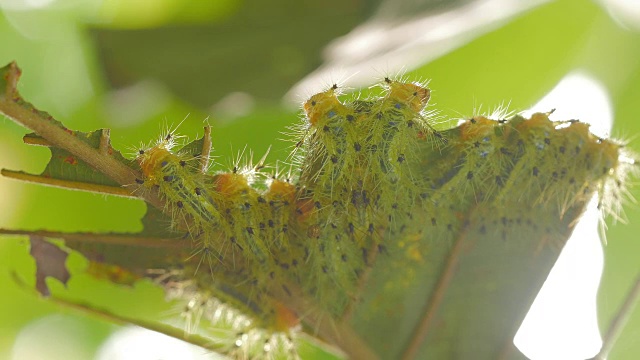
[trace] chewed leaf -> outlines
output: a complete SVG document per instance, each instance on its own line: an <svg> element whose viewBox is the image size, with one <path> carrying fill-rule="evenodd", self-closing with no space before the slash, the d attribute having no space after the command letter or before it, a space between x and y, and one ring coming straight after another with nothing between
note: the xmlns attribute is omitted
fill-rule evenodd
<svg viewBox="0 0 640 360"><path fill-rule="evenodd" d="M56 147L50 147L52 155L50 161L41 175L50 178L69 180L101 185L116 186L120 185L113 180L98 172L86 163L67 151ZM102 129L87 133L76 131L68 131L74 136L90 146L107 154L117 160L130 166L134 167L134 163L125 159L120 153L112 148L109 143L108 130Z"/></svg>
<svg viewBox="0 0 640 360"><path fill-rule="evenodd" d="M67 188L77 190L88 191L128 197L134 197L133 193L120 185L112 179L97 171L75 155L64 149L53 146L46 140L34 134L29 134L24 137L25 144L48 146L51 152L51 158L44 171L38 175L17 171L2 169L2 175L20 180L38 183L45 185ZM109 141L108 130L103 129L88 133L73 131L65 129L67 133L99 151L105 156L112 158L126 166L130 166L135 171L136 164L123 158L121 154L110 146Z"/></svg>
<svg viewBox="0 0 640 360"><path fill-rule="evenodd" d="M171 220L154 207L148 206L146 215L142 220L144 227L143 231L133 234L112 233L102 234L85 234L71 233L49 234L49 236L55 237L65 240L65 245L69 248L77 251L91 261L89 272L99 278L117 279L119 272L123 271L123 277L127 282L134 278L149 277L155 276L148 269L164 269L177 266L191 253L191 242L184 238L184 234L178 234L170 229ZM124 276L124 272L131 275Z"/></svg>
<svg viewBox="0 0 640 360"><path fill-rule="evenodd" d="M66 261L68 253L57 246L45 240L43 237L32 235L30 239L31 248L30 253L36 262L36 289L44 296L50 296L50 291L45 281L47 277L51 277L60 281L61 283L66 284L70 277L70 273L66 267Z"/></svg>
<svg viewBox="0 0 640 360"><path fill-rule="evenodd" d="M175 145L179 136L170 131L149 147L138 150L135 163L93 151L105 148L104 132L98 144L81 142L89 150L83 160L121 185L136 184L135 194L151 205L143 220L144 230L137 234L43 234L64 239L67 246L84 254L91 262L90 273L113 282L130 284L142 276L154 279L170 297L183 301L189 329L205 321L216 351L237 358L297 358L300 335L305 332L340 348L350 358L496 358L513 352L512 337L589 200L597 196L602 209L615 209L626 194L625 182L636 166L632 156L619 143L592 135L587 125L578 121L551 121L547 112L496 120L480 115L464 120L456 127L440 131L433 126L439 118L427 108L431 93L425 84L385 79L378 97L341 101L337 84L311 97L303 106L306 116L296 139L293 170L288 176L263 174L264 159L257 164L236 162L230 170L208 169L210 133L180 149ZM90 174L75 171L75 152L61 140L77 141L78 133L64 132L57 144L49 175L87 182L95 181ZM122 166L124 175L111 169Z"/></svg>

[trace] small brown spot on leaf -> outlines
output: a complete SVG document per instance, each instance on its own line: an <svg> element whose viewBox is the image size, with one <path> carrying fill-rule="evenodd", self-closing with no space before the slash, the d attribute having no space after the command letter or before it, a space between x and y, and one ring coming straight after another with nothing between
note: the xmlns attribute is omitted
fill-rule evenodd
<svg viewBox="0 0 640 360"><path fill-rule="evenodd" d="M77 165L78 163L77 159L73 156L70 155L64 158L64 162L65 162L71 165Z"/></svg>

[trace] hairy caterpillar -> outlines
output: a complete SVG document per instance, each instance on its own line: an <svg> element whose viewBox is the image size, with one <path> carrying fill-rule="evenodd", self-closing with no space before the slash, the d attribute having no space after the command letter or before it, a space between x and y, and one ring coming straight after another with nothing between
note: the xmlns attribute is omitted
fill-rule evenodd
<svg viewBox="0 0 640 360"><path fill-rule="evenodd" d="M301 171L292 178L267 177L255 172L256 165L234 166L231 171L206 174L187 164L193 157L172 153L172 136L165 137L155 147L141 152L138 159L145 176L144 183L157 187L175 208L174 223L181 219L190 224L189 234L194 240L194 252L207 257L210 276L196 276L196 288L215 288L219 290L213 297L263 320L263 327L283 330L277 325L282 313L279 301L273 299L274 290L290 297L292 288L299 289L335 317L348 316L351 306L360 296L370 302L372 290L363 292L359 285L368 275L374 262L380 263L372 275L378 279L372 289L409 286L406 260L420 267L424 262L425 251L435 244L450 243L467 227L476 227L478 233L507 240L514 231L546 231L541 224L553 221L554 213L534 218L519 210L522 203L540 206L556 203L560 216L585 202L587 195L617 185L613 182L603 183L604 175L622 170L617 164L618 144L591 136L586 125L576 122L551 122L546 114L535 114L530 120L517 116L509 120L475 116L455 128L441 132L434 130L435 114L425 111L431 92L423 85L385 79L381 97L341 102L336 85L313 96L303 106L306 116L296 157ZM190 271L201 271L201 259L185 266ZM478 203L491 211L477 212Z"/></svg>
<svg viewBox="0 0 640 360"><path fill-rule="evenodd" d="M508 119L493 119L478 115L441 134L446 141L433 152L435 136L416 143L416 150L423 155L421 161L409 165L420 190L419 199L405 216L406 226L395 229L385 244L391 256L380 256L362 295L363 310L354 312L351 319L357 326L376 329L386 322L401 322L412 316L415 306L406 299L424 298L439 285L431 280L432 262L446 257L454 245L460 243L461 259L452 281L465 281L465 287L444 295L433 324L442 324L456 315L468 319L433 332L433 338L420 351L421 356L436 356L439 344L448 344L462 332L475 339L481 339L483 330L473 324L487 324L481 314L486 314L490 306L478 306L460 315L460 300L473 295L476 304L503 304L505 313L516 311L511 303L519 301L484 285L483 278L510 280L515 274L483 273L495 256L520 254L513 259L529 259L542 252L551 252L567 238L567 226L578 218L584 206L596 194L600 194L604 210L611 209L610 202L617 204L625 191L624 180L634 164L624 160L622 144L589 134L588 125L574 121L549 121L548 114L538 113L527 119L518 115ZM388 333L372 331L367 339L370 344L384 344ZM402 351L400 347L380 345L377 350L390 357ZM472 353L465 353L463 357L473 357ZM504 328L505 337L511 330ZM491 348L485 348L486 353L491 353ZM468 249L477 249L467 255Z"/></svg>
<svg viewBox="0 0 640 360"><path fill-rule="evenodd" d="M210 322L214 348L234 357L296 357L298 331L317 332L335 344L354 344L337 340L332 329L348 324L363 331L364 340L382 356L398 356L400 344L411 334L397 333L398 340L387 346L389 323L405 323L405 332L421 318L419 301L437 294L442 311L430 312L442 323L451 311L463 311L452 304L473 295L475 307L426 340L440 344L454 343L458 333L482 342L483 332L473 324L486 324L494 319L467 320L487 313L482 305L500 303L506 313L514 310L497 291L528 280L525 271L502 276L500 266L491 266L492 257L517 253L534 262L540 257L530 255L552 250L547 244L562 243L590 197L599 192L603 209L614 209L624 193L624 181L630 168L620 144L591 135L587 126L576 121L552 122L546 113L500 120L478 114L447 130L434 131L435 114L425 110L431 92L423 85L385 79L381 96L340 101L337 86L313 96L303 105L306 117L298 142L294 166L287 176L267 176L263 159L257 165L234 163L229 170L208 171L204 138L177 150L174 133L165 134L155 145L139 151L135 162L123 162L125 170L142 171L137 182L144 191L154 192L151 200L141 195L164 213L150 208L144 229L180 243L170 257L163 246L152 251L159 259L144 259L149 266L120 261L122 245L109 245L109 253L99 249L92 271L117 282L131 282L143 275L154 279L172 295L186 301L185 314L194 328L202 317ZM440 271L451 268L468 286L442 292L435 280L448 278ZM466 259L459 266L449 267L444 261L454 252ZM101 150L108 149L108 136L98 132ZM120 270L133 270L134 278L117 277ZM488 276L498 285L489 286L477 276ZM68 239L68 246L82 250L78 240ZM169 221L173 230L157 229ZM526 296L511 302L525 304ZM156 191L165 202L156 201ZM420 354L429 354L430 346Z"/></svg>
<svg viewBox="0 0 640 360"><path fill-rule="evenodd" d="M338 99L336 86L311 97L303 106L308 120L308 127L303 130L303 154L298 161L302 164L299 182L305 186L303 214L309 227L316 230L311 233L317 240L309 241L314 245L309 250L313 269L307 282L314 287L309 290L322 298L320 303L331 303L336 314L341 312L347 302L353 300L358 278L362 276L378 253L385 251L387 245L383 243L382 238L402 226L401 218L417 200L420 182L412 176L407 164L415 161L414 149L417 142L436 133L428 122L430 114L423 112L430 97L430 91L421 84L397 82L387 78L382 86L387 92L380 97L343 103ZM338 285L343 291L333 293L332 299L323 288Z"/></svg>
<svg viewBox="0 0 640 360"><path fill-rule="evenodd" d="M7 91L0 95L0 103L16 121L22 119L42 136L29 135L30 143L49 146L53 154L46 170L39 176L2 170L17 178L73 188L143 198L148 204L142 231L136 234L78 234L1 230L2 233L31 234L36 244L39 237L61 237L68 248L80 251L90 262L89 272L113 282L130 284L145 276L162 285L169 295L185 300L184 312L192 329L205 319L213 326L201 328L187 340L235 358L289 358L298 356L301 331L337 346L354 358L434 357L454 353L460 358L488 357L513 337L513 325L534 294L589 200L597 195L603 210L615 212L625 194L625 180L633 173L634 157L617 142L593 136L586 125L576 121L551 121L547 113L505 118L477 114L452 128L434 131L435 116L425 110L431 92L423 85L385 79L380 96L349 100L339 99L337 86L312 97L304 106L306 116L291 172L267 176L263 162L241 166L237 160L228 170L206 170L210 141L207 136L178 149L172 131L137 154L136 160L126 160L111 146L108 129L85 133L70 130L22 99L16 89L19 70L14 65L4 68ZM49 274L64 282L68 273L63 267L67 253L36 254L38 291L48 293L40 284ZM122 316L110 316L180 337L180 332ZM52 272L46 262L56 265Z"/></svg>
<svg viewBox="0 0 640 360"><path fill-rule="evenodd" d="M404 164L413 158L410 147L433 132L422 112L429 98L429 90L419 85L400 83L386 79L387 94L379 99L360 100L344 105L337 99L334 87L308 101L305 107L312 130L322 129L322 133L307 134L303 161L312 166L299 174L298 187L289 181L274 177L266 181L258 176L263 183L268 183L266 190L258 190L252 182L256 176L236 166L230 171L211 175L203 173L194 162L198 156L173 151L176 134L168 133L152 148L140 150L137 159L145 177L140 181L149 187L156 187L173 209L173 228L187 223L187 231L194 244L194 256L188 260L182 272L206 273L213 276L197 276L196 288L218 288L217 298L266 321L263 326L278 322L278 302L271 300L269 295L274 287L290 292L287 284L292 284L315 297L320 306L337 315L341 313L356 296L357 282L377 253L387 251L382 239L386 233L401 226L398 219L413 204L418 193L416 180L404 175ZM314 167L320 169L316 174L308 174ZM337 284L339 291L328 291Z"/></svg>
<svg viewBox="0 0 640 360"><path fill-rule="evenodd" d="M297 320L282 320L291 318L291 312L276 301L264 296L270 283L279 278L280 269L270 247L281 249L286 247L287 241L282 238L282 233L287 231L287 209L293 201L292 185L273 178L269 190L262 194L249 185L247 172L237 166L231 172L212 175L204 174L194 162L199 158L173 151L175 134L167 133L155 146L139 151L137 159L144 175L140 182L150 187L156 187L172 208L173 220L172 228L181 229L185 223L188 236L193 240L194 251L181 268L170 272L171 276L162 277L162 283L175 285L180 283L180 297L189 299L186 313L191 317L193 313L219 314L209 320L217 328L229 327L234 330L225 337L216 336L224 352L243 358L251 358L263 352L277 356L279 351L295 357L291 328ZM240 313L253 315L254 321L250 318L238 319ZM217 289L213 293L201 289Z"/></svg>

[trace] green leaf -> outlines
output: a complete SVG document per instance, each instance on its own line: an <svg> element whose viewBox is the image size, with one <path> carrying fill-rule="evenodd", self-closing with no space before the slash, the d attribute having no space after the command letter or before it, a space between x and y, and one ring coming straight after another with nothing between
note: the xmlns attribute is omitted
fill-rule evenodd
<svg viewBox="0 0 640 360"><path fill-rule="evenodd" d="M146 230L129 238L118 234L57 234L94 264L89 269L95 276L130 285L138 277L161 278L168 291L183 281L196 297L238 308L267 329L251 328L261 334L289 315L280 315L279 304L296 314L318 311L334 318L327 327L320 318L302 317L308 331L320 328L320 336L340 347L352 357L374 356L365 346L369 345L380 357L469 357L492 358L515 351L510 341L584 208L594 194L608 192L622 195L619 182L627 169L618 144L590 135L587 125L574 121L552 123L545 114L494 120L478 115L449 130L435 133L402 97L419 88L389 81L390 92L382 98L332 107L333 90L318 95L318 113L309 113L311 129L302 143L307 146L292 206L274 207L272 201L252 199L273 198L269 191L259 193L239 183L227 189L224 176L245 178L241 170L216 175L207 186L210 198L176 203L179 207L211 201L211 211L219 210L230 217L212 218L210 225L197 222L198 210L183 213L188 231L180 240L174 198L166 195L163 213L151 209L143 220ZM262 279L252 274L250 247L263 240L253 234L267 226L247 228L250 242L239 245L246 228L226 234L237 222L258 220L242 218L247 210L261 207L269 219L277 219L281 211L287 212L289 247L270 247L264 271L276 274ZM349 288L349 280L335 287L325 288L324 256L336 249L345 261L345 271L350 271L348 243L330 250L322 245L318 253L310 242L330 244L348 222L347 234L385 229L381 239L352 237L356 251L363 251L365 269L356 269L355 289ZM332 128L359 130L356 153L365 148L370 159L357 157L343 163L353 167L328 171L326 150L352 143L331 143ZM158 166L144 182L152 186L156 171L177 167L172 176L159 176L160 196L171 181L180 180L171 190L187 197L192 185L185 179L175 179L183 165L180 157L147 164L142 156L141 167ZM221 263L202 268L203 257L197 256L200 231L229 246L234 255L217 257ZM319 210L317 220L305 220L305 203L310 195L319 209L323 209L322 202L350 206L343 218L324 218ZM189 161L206 152L210 139L206 136L177 151ZM54 153L51 162L59 166L52 175L83 179L84 174L66 168L77 166ZM168 151L163 142L143 153L151 159ZM296 248L303 249L313 257L294 265ZM371 189L366 177L356 181L359 171L374 178ZM359 117L343 117L340 106ZM382 137L369 135L383 129ZM330 220L332 227L320 228ZM97 144L105 144L102 134ZM350 199L341 198L346 190Z"/></svg>
<svg viewBox="0 0 640 360"><path fill-rule="evenodd" d="M115 87L121 87L148 78L155 79L166 85L178 96L202 108L208 108L231 92L245 92L256 98L259 102L277 100L301 77L320 64L321 49L331 40L347 32L363 19L369 9L365 3L333 0L320 3L291 2L284 0L265 2L253 0L244 2L239 10L222 22L196 25L168 26L139 30L112 30L98 29L93 32L110 83ZM201 71L212 66L216 67L211 71Z"/></svg>

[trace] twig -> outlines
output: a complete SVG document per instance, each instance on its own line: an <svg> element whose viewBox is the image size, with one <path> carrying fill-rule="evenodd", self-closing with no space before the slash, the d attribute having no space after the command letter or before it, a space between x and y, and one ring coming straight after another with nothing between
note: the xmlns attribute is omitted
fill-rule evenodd
<svg viewBox="0 0 640 360"><path fill-rule="evenodd" d="M22 181L35 183L55 187L97 193L101 193L116 196L131 198L138 198L138 195L136 195L126 188L106 185L94 184L83 182L59 179L37 175L30 174L19 171L15 171L6 169L1 169L0 174L5 177Z"/></svg>
<svg viewBox="0 0 640 360"><path fill-rule="evenodd" d="M140 176L136 171L112 157L107 152L96 149L74 136L72 132L65 128L46 113L38 110L34 106L22 99L17 90L17 85L21 72L16 63L12 63L1 69L0 75L6 88L0 90L0 112L17 123L33 131L48 141L51 145L65 150L73 154L86 163L123 186L132 186ZM164 209L164 204L154 192L139 192L139 196L149 203L160 209ZM103 134L102 144L108 143L108 139L103 139L108 133Z"/></svg>
<svg viewBox="0 0 640 360"><path fill-rule="evenodd" d="M608 356L619 336L624 328L632 313L634 308L640 300L640 274L639 274L617 314L611 323L607 332L604 337L603 344L601 349L594 359L599 360L605 360Z"/></svg>
<svg viewBox="0 0 640 360"><path fill-rule="evenodd" d="M211 134L211 128L208 124L204 129L203 142L203 146L201 154L201 166L200 170L202 174L206 173L209 166L210 156L211 151L212 147Z"/></svg>
<svg viewBox="0 0 640 360"><path fill-rule="evenodd" d="M25 235L30 236L35 235L48 238L54 238L66 240L80 241L88 243L98 243L114 245L120 245L143 246L149 248L185 248L184 243L178 241L174 238L165 238L147 237L139 235L115 234L72 233L49 231L32 231L4 229L0 228L0 234L7 235Z"/></svg>

